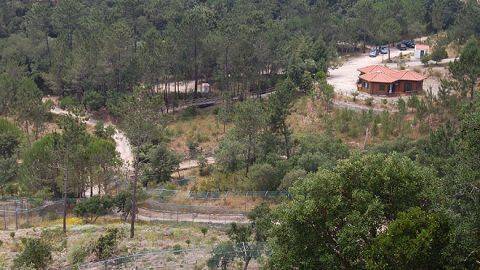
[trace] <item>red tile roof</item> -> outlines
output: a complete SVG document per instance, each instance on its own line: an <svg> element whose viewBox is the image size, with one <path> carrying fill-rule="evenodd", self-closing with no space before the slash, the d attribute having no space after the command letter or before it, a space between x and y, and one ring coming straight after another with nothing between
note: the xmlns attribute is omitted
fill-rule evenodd
<svg viewBox="0 0 480 270"><path fill-rule="evenodd" d="M413 71L405 70L400 71L391 69L387 67L379 65L373 65L362 68L358 69L361 73L360 78L364 80L369 82L384 83L392 83L400 80L413 81L423 81L426 77L418 73Z"/></svg>
<svg viewBox="0 0 480 270"><path fill-rule="evenodd" d="M422 50L426 51L430 50L430 46L422 44L416 44L415 46L415 50Z"/></svg>

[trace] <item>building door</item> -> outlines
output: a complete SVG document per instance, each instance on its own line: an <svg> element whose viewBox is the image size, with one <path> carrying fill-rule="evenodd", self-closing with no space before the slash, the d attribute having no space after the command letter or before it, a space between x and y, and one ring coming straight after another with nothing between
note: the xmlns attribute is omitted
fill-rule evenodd
<svg viewBox="0 0 480 270"><path fill-rule="evenodd" d="M394 92L394 84L390 84L389 87L389 94L393 94Z"/></svg>

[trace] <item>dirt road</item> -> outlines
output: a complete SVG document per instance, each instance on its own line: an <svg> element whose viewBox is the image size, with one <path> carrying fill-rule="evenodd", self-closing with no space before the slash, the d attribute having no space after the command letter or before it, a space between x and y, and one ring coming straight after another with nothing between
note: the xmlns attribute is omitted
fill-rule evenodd
<svg viewBox="0 0 480 270"><path fill-rule="evenodd" d="M116 149L119 154L123 162L125 171L132 171L133 156L133 152L130 144L128 139L125 134L121 131L111 122L107 122L104 126L111 126L115 128L115 133L112 137L116 144ZM58 105L58 98L54 97L46 97L42 101L50 100L56 105L50 112L57 115L69 115L76 116L75 115L68 111L60 108ZM92 118L86 117L81 117L75 116L81 120L80 121L93 128L98 122L98 121Z"/></svg>
<svg viewBox="0 0 480 270"><path fill-rule="evenodd" d="M335 92L342 95L351 96L352 93L357 91L356 83L359 75L358 69L367 66L372 65L383 64L383 61L388 59L388 55L380 55L376 57L369 57L368 53L349 58L342 66L334 69L329 69L329 76L327 79L328 83L334 86ZM427 90L432 89L433 93L437 93L440 83L438 78L429 76L424 82L424 89ZM405 64L407 69L422 69L424 66L419 59L416 59L412 56ZM391 48L391 58L397 57L401 53L405 55L414 52L414 49L409 49L405 51L400 51L395 48ZM450 62L454 61L454 58L442 60L439 64L447 64ZM394 63L390 63L386 65L391 68L396 69L398 64ZM371 95L360 93L359 99L370 97ZM437 68L438 69L445 69L443 68Z"/></svg>
<svg viewBox="0 0 480 270"><path fill-rule="evenodd" d="M328 83L334 86L335 90L338 94L349 95L354 92L357 91L356 87L356 83L358 79L359 74L358 69L367 66L371 65L382 64L382 61L388 59L388 55L380 55L376 57L369 57L368 53L359 56L355 56L350 58L341 66L335 69L329 69L329 76L327 79ZM395 48L391 48L391 58L399 56L401 51ZM409 49L409 50L401 52L404 54L413 53L413 49Z"/></svg>

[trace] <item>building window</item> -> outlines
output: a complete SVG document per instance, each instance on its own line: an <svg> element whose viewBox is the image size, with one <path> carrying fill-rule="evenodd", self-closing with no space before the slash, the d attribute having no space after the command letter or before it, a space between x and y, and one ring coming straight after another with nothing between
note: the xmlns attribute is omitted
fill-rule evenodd
<svg viewBox="0 0 480 270"><path fill-rule="evenodd" d="M380 84L380 91L385 92L386 90L386 84Z"/></svg>
<svg viewBox="0 0 480 270"><path fill-rule="evenodd" d="M405 82L405 92L411 92L413 90L412 87L412 83L410 82Z"/></svg>
<svg viewBox="0 0 480 270"><path fill-rule="evenodd" d="M368 82L364 82L364 88L367 89L369 88L369 86Z"/></svg>

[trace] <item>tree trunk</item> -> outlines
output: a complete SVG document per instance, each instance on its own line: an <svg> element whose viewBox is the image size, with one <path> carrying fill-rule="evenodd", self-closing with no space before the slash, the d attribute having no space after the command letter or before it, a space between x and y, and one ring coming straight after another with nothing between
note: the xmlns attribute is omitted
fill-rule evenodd
<svg viewBox="0 0 480 270"><path fill-rule="evenodd" d="M49 60L49 65L51 68L52 63L51 62L51 56L50 47L48 39L48 32L46 32L45 35L45 39L47 51L48 58Z"/></svg>
<svg viewBox="0 0 480 270"><path fill-rule="evenodd" d="M135 223L137 207L136 204L136 199L138 175L138 162L137 158L135 158L134 165L134 173L132 185L133 185L132 199L131 218L130 237L131 238L135 237L134 236Z"/></svg>
<svg viewBox="0 0 480 270"><path fill-rule="evenodd" d="M90 197L93 197L93 181L89 175L90 185Z"/></svg>
<svg viewBox="0 0 480 270"><path fill-rule="evenodd" d="M247 270L248 268L249 263L251 259L250 257L249 257L245 259L245 263L243 269L243 270Z"/></svg>
<svg viewBox="0 0 480 270"><path fill-rule="evenodd" d="M290 157L290 147L289 140L288 131L286 127L286 124L284 124L284 129L283 134L284 136L285 146L286 156L288 160Z"/></svg>
<svg viewBox="0 0 480 270"><path fill-rule="evenodd" d="M194 92L194 96L197 97L198 89L198 71L197 54L197 40L195 37L194 46L194 75L195 85Z"/></svg>
<svg viewBox="0 0 480 270"><path fill-rule="evenodd" d="M388 60L390 63L391 59L391 54L389 46L388 48Z"/></svg>
<svg viewBox="0 0 480 270"><path fill-rule="evenodd" d="M68 174L68 169L66 165L65 170L63 188L63 232L66 233L67 228L66 224L67 212L67 192Z"/></svg>

